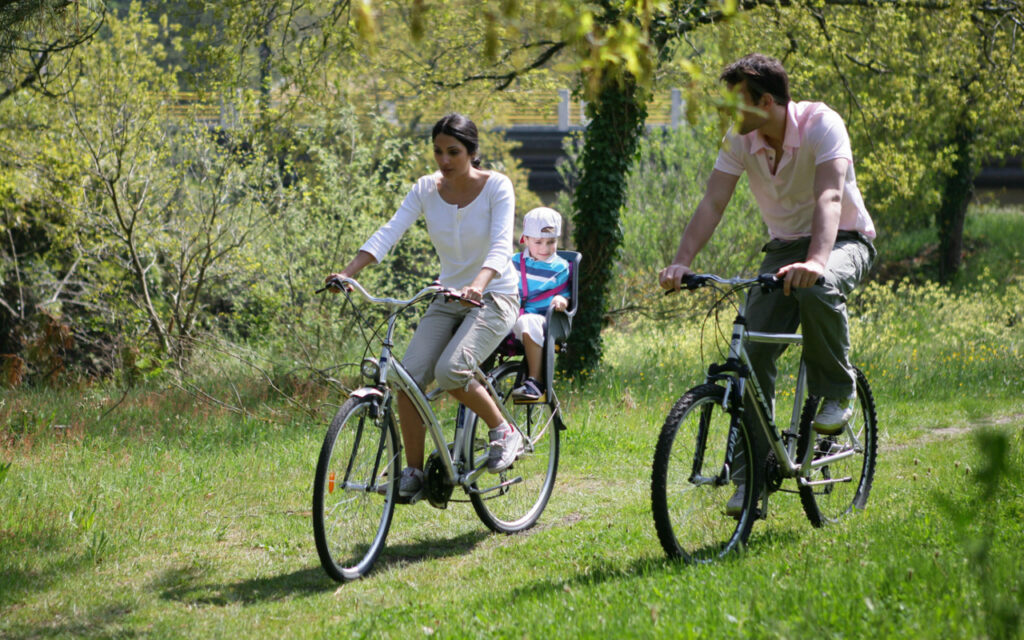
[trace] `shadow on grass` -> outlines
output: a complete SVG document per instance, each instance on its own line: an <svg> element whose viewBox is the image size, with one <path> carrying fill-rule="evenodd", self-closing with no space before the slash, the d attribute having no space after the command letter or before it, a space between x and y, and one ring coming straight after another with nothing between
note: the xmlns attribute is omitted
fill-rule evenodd
<svg viewBox="0 0 1024 640"><path fill-rule="evenodd" d="M33 625L16 625L0 634L5 638L45 638L50 637L69 638L128 638L140 636L139 632L126 627L122 620L133 612L128 604L108 604L90 611L79 611L72 620L58 615L52 622Z"/></svg>
<svg viewBox="0 0 1024 640"><path fill-rule="evenodd" d="M421 539L417 542L394 545L387 545L375 564L375 571L394 565L402 566L439 558L464 555L470 552L482 541L493 535L490 531L474 530L462 534L454 538L443 538Z"/></svg>
<svg viewBox="0 0 1024 640"><path fill-rule="evenodd" d="M319 565L286 574L249 579L234 583L220 583L209 578L217 571L212 567L194 564L165 571L153 584L153 589L160 593L161 598L194 606L227 606L235 604L249 605L332 591L338 588L338 583L329 578ZM372 580L373 574L391 566L403 566L428 560L466 554L491 534L474 530L454 538L426 539L413 543L385 547L368 578Z"/></svg>
<svg viewBox="0 0 1024 640"><path fill-rule="evenodd" d="M535 598L542 603L553 594L578 588L588 588L611 582L674 574L685 575L692 572L698 572L710 567L747 562L747 556L767 549L783 549L795 546L802 536L798 531L773 531L767 526L759 534L756 529L743 549L710 563L692 564L680 559L673 559L663 555L639 558L624 566L618 563L601 562L588 566L585 571L574 576L565 576L538 581L513 590L509 594L509 602L520 602L520 598Z"/></svg>
<svg viewBox="0 0 1024 640"><path fill-rule="evenodd" d="M226 606L236 604L248 605L287 599L291 597L316 594L334 589L334 585L319 567L303 569L285 574L248 579L235 583L221 583L207 579L208 570L195 565L167 570L153 585L160 593L161 598L197 607L210 606Z"/></svg>
<svg viewBox="0 0 1024 640"><path fill-rule="evenodd" d="M93 566L92 562L82 555L74 552L75 540L62 529L40 525L28 530L18 531L0 531L0 607L17 604L24 595L49 589L54 583ZM27 557L37 560L29 562L30 568L18 562L17 557ZM40 558L44 561L37 565Z"/></svg>

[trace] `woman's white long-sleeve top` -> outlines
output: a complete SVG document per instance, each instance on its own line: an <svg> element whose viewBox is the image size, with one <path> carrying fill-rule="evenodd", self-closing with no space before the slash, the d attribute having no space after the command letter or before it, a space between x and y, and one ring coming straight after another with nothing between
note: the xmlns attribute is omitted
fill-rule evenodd
<svg viewBox="0 0 1024 640"><path fill-rule="evenodd" d="M511 181L504 175L492 171L479 195L464 208L444 201L438 192L439 172L421 177L412 188L392 218L368 239L361 248L380 262L420 215L424 216L430 238L439 257L441 269L438 279L443 286L459 289L470 284L484 266L498 272L486 288L486 292L513 294L518 292L516 276L512 263L515 198Z"/></svg>

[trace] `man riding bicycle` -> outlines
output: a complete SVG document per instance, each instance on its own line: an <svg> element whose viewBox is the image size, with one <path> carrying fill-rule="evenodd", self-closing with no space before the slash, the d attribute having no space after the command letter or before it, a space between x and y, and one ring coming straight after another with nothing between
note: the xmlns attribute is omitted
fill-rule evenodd
<svg viewBox="0 0 1024 640"><path fill-rule="evenodd" d="M706 187L705 194L685 228L674 261L659 273L659 282L664 289L679 289L694 259L713 234L744 170L770 235L759 273L774 273L784 280L783 290L767 293L751 288L746 309L749 331L792 332L802 325L809 392L825 399L813 425L817 432L830 435L841 431L852 414L855 378L849 358L850 342L845 299L867 272L875 255L875 230L856 183L848 133L841 117L822 102L794 102L790 99L787 74L779 60L760 54L751 54L727 66L719 77L731 90L739 93L744 104L738 129L727 134ZM786 345L751 343L747 350L765 398L773 398L777 359ZM750 429L755 462L762 465L770 445L761 429ZM739 484L725 511L736 516L742 508L745 487Z"/></svg>

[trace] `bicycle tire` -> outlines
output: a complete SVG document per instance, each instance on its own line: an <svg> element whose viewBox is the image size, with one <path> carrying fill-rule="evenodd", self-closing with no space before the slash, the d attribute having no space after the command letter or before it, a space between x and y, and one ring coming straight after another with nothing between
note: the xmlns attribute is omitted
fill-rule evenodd
<svg viewBox="0 0 1024 640"><path fill-rule="evenodd" d="M394 511L400 473L398 440L389 407L378 407L374 400L352 397L340 407L325 436L320 452L314 481L313 502L313 525L317 551L323 568L330 577L338 581L348 581L366 576L384 547Z"/></svg>
<svg viewBox="0 0 1024 640"><path fill-rule="evenodd" d="M470 489L470 500L479 518L492 531L509 534L527 530L536 523L546 506L552 493L557 473L560 447L560 432L553 418L551 406L547 403L515 404L510 394L520 378L520 362L510 362L500 367L492 381L501 401L512 416L517 426L524 435L526 450L509 468L498 474L484 473ZM470 465L485 464L488 446L487 425L473 414L467 412L471 417L470 452L466 459Z"/></svg>
<svg viewBox="0 0 1024 640"><path fill-rule="evenodd" d="M669 558L680 558L689 563L706 563L715 561L741 548L746 542L757 514L757 497L761 491L745 491L742 510L738 517L728 516L725 508L735 489L733 482L741 480L747 488L760 486L760 475L754 463L746 429L739 428L733 451L740 459L733 460L729 477L725 477L725 462L731 417L724 409L725 388L714 384L705 384L691 389L682 395L670 411L661 430L656 447L651 478L652 511L659 540ZM694 482L695 477L703 478L703 482Z"/></svg>
<svg viewBox="0 0 1024 640"><path fill-rule="evenodd" d="M803 508L813 526L820 527L836 522L845 515L865 508L873 481L877 448L877 415L872 392L865 375L855 368L857 401L854 414L847 429L834 436L820 435L813 430L812 424L821 399L811 396L806 400L802 411L797 448L797 460L803 460L809 445L813 444L815 457L853 451L852 457L813 469L810 482L836 481L830 484L806 485L798 483Z"/></svg>

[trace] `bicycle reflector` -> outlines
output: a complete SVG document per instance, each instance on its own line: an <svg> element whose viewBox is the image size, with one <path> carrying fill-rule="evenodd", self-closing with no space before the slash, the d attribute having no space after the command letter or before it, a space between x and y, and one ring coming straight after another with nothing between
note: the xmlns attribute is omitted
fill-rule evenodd
<svg viewBox="0 0 1024 640"><path fill-rule="evenodd" d="M333 493L335 485L335 472L331 471L329 475L328 488L328 493Z"/></svg>
<svg viewBox="0 0 1024 640"><path fill-rule="evenodd" d="M363 358L360 369L363 376L369 379L376 381L379 373L379 365L377 361L372 358Z"/></svg>

